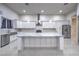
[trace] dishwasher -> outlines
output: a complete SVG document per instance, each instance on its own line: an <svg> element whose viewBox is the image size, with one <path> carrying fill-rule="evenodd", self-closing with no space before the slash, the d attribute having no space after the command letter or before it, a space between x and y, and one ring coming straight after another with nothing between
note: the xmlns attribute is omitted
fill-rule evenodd
<svg viewBox="0 0 79 59"><path fill-rule="evenodd" d="M10 42L10 35L8 34L4 34L6 35L1 35L0 39L1 38L0 42L1 40L0 44L1 42L0 47L3 47L9 44Z"/></svg>

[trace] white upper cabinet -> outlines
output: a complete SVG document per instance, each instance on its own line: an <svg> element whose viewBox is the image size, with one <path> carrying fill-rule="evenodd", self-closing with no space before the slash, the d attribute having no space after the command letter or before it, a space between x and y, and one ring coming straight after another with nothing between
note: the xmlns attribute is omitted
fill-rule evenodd
<svg viewBox="0 0 79 59"><path fill-rule="evenodd" d="M16 28L22 28L22 21L18 21L16 22L17 24Z"/></svg>
<svg viewBox="0 0 79 59"><path fill-rule="evenodd" d="M35 28L35 22L28 22L24 21L26 22L22 21L17 21L17 28Z"/></svg>
<svg viewBox="0 0 79 59"><path fill-rule="evenodd" d="M56 22L43 22L42 25L43 23L43 28L56 28Z"/></svg>
<svg viewBox="0 0 79 59"><path fill-rule="evenodd" d="M22 28L35 28L35 22L22 22Z"/></svg>

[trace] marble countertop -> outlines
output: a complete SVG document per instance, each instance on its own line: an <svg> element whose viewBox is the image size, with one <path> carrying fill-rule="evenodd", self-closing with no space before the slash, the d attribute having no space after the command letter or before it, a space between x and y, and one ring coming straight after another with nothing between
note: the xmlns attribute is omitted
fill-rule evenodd
<svg viewBox="0 0 79 59"><path fill-rule="evenodd" d="M11 34L17 32L15 31L14 31L11 29L12 30L8 29L0 29L0 35L6 35Z"/></svg>
<svg viewBox="0 0 79 59"><path fill-rule="evenodd" d="M59 37L63 35L56 33L45 32L41 33L36 33L32 32L34 33L30 32L32 33L19 32L18 34L17 32L17 37L45 37L43 36L48 37Z"/></svg>

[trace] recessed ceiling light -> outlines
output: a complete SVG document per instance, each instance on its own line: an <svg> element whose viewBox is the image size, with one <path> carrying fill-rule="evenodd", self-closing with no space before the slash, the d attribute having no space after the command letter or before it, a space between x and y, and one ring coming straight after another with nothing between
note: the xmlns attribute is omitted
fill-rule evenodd
<svg viewBox="0 0 79 59"><path fill-rule="evenodd" d="M26 11L27 10L23 10L24 14Z"/></svg>
<svg viewBox="0 0 79 59"><path fill-rule="evenodd" d="M43 11L45 10L41 10L41 13L45 12Z"/></svg>
<svg viewBox="0 0 79 59"><path fill-rule="evenodd" d="M58 11L61 13L64 11L60 10Z"/></svg>

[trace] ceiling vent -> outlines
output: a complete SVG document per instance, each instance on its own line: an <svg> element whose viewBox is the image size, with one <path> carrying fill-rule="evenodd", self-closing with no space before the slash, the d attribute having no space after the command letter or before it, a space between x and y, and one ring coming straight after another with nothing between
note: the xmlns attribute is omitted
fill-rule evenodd
<svg viewBox="0 0 79 59"><path fill-rule="evenodd" d="M24 4L28 6L29 4L30 3L26 3Z"/></svg>
<svg viewBox="0 0 79 59"><path fill-rule="evenodd" d="M68 5L68 3L64 3L64 5Z"/></svg>

